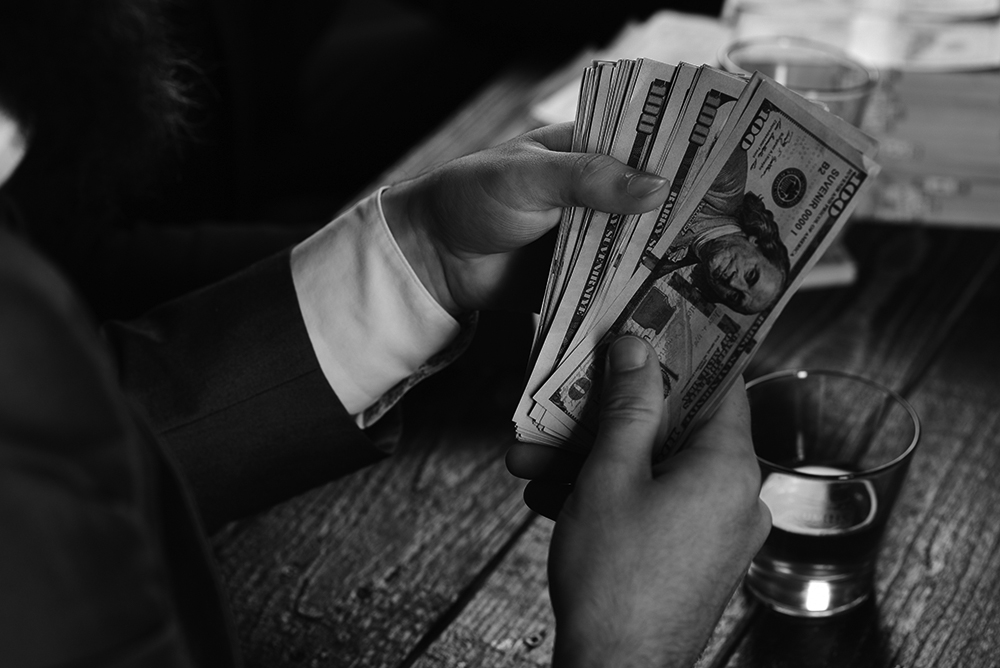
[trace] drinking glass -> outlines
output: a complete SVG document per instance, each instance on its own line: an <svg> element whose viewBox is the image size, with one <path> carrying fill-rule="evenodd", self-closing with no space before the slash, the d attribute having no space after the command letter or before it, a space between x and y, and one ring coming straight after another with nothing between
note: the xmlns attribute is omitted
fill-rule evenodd
<svg viewBox="0 0 1000 668"><path fill-rule="evenodd" d="M719 55L720 66L728 72L748 75L757 70L855 126L860 126L867 104L878 81L877 69L858 60L839 48L811 39L789 36L775 35L750 38L734 42L723 48Z"/></svg>
<svg viewBox="0 0 1000 668"><path fill-rule="evenodd" d="M862 61L883 69L926 71L953 71L995 69L1000 65L1000 4L993 0L757 0L727 0L722 19L731 27L732 39L743 40L770 35L780 35L807 38L840 48Z"/></svg>
<svg viewBox="0 0 1000 668"><path fill-rule="evenodd" d="M754 596L778 612L804 617L823 617L849 610L864 601L872 593L877 551L893 506L920 437L920 422L911 405L898 394L868 379L837 371L787 370L764 376L747 383L754 445L762 475L761 498L772 513L772 529L764 545L752 562L744 583Z"/></svg>

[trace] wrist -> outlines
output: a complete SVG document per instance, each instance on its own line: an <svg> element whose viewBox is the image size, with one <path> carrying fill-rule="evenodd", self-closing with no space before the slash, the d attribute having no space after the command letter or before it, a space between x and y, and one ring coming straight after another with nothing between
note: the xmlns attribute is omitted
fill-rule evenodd
<svg viewBox="0 0 1000 668"><path fill-rule="evenodd" d="M441 250L432 234L429 215L422 202L421 184L419 178L394 185L383 191L381 198L382 211L389 230L407 262L430 295L451 315L457 317L464 312L452 296Z"/></svg>
<svg viewBox="0 0 1000 668"><path fill-rule="evenodd" d="M562 637L557 632L551 668L664 668L664 666L681 666L666 661L663 656L655 656L642 647L619 638L600 641L591 634L585 637L570 638Z"/></svg>
<svg viewBox="0 0 1000 668"><path fill-rule="evenodd" d="M629 613L614 605L612 596L600 610L586 610L586 605L579 605L569 614L556 614L556 633L552 662L552 668L689 668L695 663L706 641L683 624L655 624L656 614Z"/></svg>

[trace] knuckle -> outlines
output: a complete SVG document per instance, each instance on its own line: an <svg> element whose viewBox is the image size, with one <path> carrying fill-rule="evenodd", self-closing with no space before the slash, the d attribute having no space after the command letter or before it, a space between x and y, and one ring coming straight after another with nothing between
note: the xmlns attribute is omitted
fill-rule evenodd
<svg viewBox="0 0 1000 668"><path fill-rule="evenodd" d="M716 490L720 498L720 503L724 503L732 514L755 518L759 511L760 471L755 459L750 463L744 457L730 458L723 475L716 478L719 489Z"/></svg>
<svg viewBox="0 0 1000 668"><path fill-rule="evenodd" d="M479 154L489 156L499 163L518 163L528 160L535 151L537 144L528 137L520 136L493 147L484 150Z"/></svg>
<svg viewBox="0 0 1000 668"><path fill-rule="evenodd" d="M759 498L756 494L747 494L742 490L734 492L730 489L730 493L721 495L723 500L717 501L717 509L721 515L730 518L724 533L731 537L735 544L743 545L750 551L754 553L762 546L771 529L771 517L769 509Z"/></svg>
<svg viewBox="0 0 1000 668"><path fill-rule="evenodd" d="M588 154L581 154L576 158L575 171L580 182L586 183L590 183L599 178L603 170L604 160L604 155L590 153Z"/></svg>
<svg viewBox="0 0 1000 668"><path fill-rule="evenodd" d="M761 476L760 467L752 450L741 452L739 459L739 482L743 490L743 493L752 498L758 498L761 485Z"/></svg>
<svg viewBox="0 0 1000 668"><path fill-rule="evenodd" d="M761 475L760 466L757 460L749 434L741 430L733 430L719 434L717 438L724 439L732 445L737 443L739 447L728 447L723 455L725 462L727 483L734 493L745 499L756 499L759 494L761 483Z"/></svg>
<svg viewBox="0 0 1000 668"><path fill-rule="evenodd" d="M644 422L657 423L659 419L659 407L647 397L621 393L613 393L606 397L601 409L600 416L601 421L612 420L626 422Z"/></svg>
<svg viewBox="0 0 1000 668"><path fill-rule="evenodd" d="M755 460L749 465L742 465L732 478L731 483L740 499L748 506L755 506L759 499L760 485L760 477L759 468Z"/></svg>

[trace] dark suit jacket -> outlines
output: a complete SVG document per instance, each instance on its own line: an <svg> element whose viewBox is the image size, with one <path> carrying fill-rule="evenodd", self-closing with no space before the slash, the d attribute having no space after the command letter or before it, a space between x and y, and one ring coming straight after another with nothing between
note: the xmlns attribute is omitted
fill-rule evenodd
<svg viewBox="0 0 1000 668"><path fill-rule="evenodd" d="M127 666L238 666L225 606L203 534L230 520L254 512L379 458L380 454L348 416L321 373L306 334L293 289L287 252L264 261L230 279L155 309L136 321L108 325L103 340L64 280L26 245L0 230L0 664L5 666L102 665Z"/></svg>

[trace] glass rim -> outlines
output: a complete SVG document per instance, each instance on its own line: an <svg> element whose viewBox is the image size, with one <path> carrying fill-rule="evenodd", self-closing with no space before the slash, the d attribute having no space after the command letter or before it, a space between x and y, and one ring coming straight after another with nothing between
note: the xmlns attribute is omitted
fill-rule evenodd
<svg viewBox="0 0 1000 668"><path fill-rule="evenodd" d="M965 9L951 7L937 8L933 5L925 4L907 8L886 6L879 2L870 0L852 0L843 4L832 4L816 0L804 3L799 0L739 0L732 9L733 13L770 11L792 7L796 9L815 9L839 16L848 16L859 11L878 17L889 17L895 21L906 21L928 23L986 20L1000 18L1000 8L993 8L993 3L968 3Z"/></svg>
<svg viewBox="0 0 1000 668"><path fill-rule="evenodd" d="M832 100L851 98L869 93L877 86L879 79L879 69L858 59L839 47L809 38L789 35L760 35L732 41L722 46L717 53L717 59L723 70L731 73L752 76L753 73L736 64L729 55L736 50L754 46L770 44L778 46L793 46L816 51L835 58L866 74L867 80L856 85L842 88L815 88L809 91L800 91L788 88L809 99Z"/></svg>
<svg viewBox="0 0 1000 668"><path fill-rule="evenodd" d="M900 454L887 462L861 471L839 474L825 474L804 472L775 463L755 453L756 459L779 472L809 479L832 481L846 481L869 478L897 466L911 456L919 443L922 427L918 414L909 402L897 392L871 379L848 372L825 369L809 369L795 368L771 372L747 382L745 388L747 394L754 387L773 381L793 378L799 380L804 380L813 375L838 377L863 383L885 394L905 410L913 424L913 435L910 442Z"/></svg>

